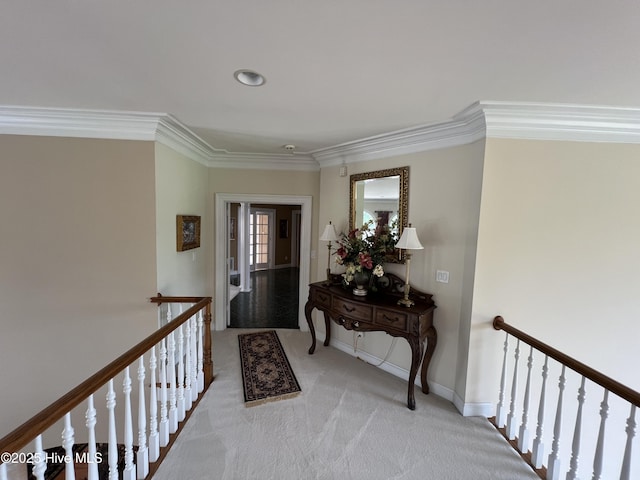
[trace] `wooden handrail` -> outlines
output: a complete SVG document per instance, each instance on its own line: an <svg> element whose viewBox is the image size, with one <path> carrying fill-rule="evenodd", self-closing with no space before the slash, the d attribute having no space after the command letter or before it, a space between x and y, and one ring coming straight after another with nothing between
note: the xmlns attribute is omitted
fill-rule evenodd
<svg viewBox="0 0 640 480"><path fill-rule="evenodd" d="M541 352L603 387L609 391L637 406L640 407L640 393L588 366L580 362L535 338L508 324L504 320L502 316L496 316L493 321L493 327L497 330L502 330L517 338Z"/></svg>
<svg viewBox="0 0 640 480"><path fill-rule="evenodd" d="M199 311L204 308L206 309L204 324L210 326L212 297L162 297L164 302L170 302L174 298L188 298L199 301L183 313L136 345L34 416L11 432L0 440L0 452L17 452L44 431L85 400L128 366L132 364L169 334L178 328ZM204 347L210 362L211 339L206 326L205 331L205 342ZM212 382L212 364L209 369L205 364L204 370L205 376L205 387ZM202 362L206 364L206 356ZM210 370L208 378L206 372Z"/></svg>
<svg viewBox="0 0 640 480"><path fill-rule="evenodd" d="M178 296L164 296L159 292L156 297L151 297L149 302L156 303L159 305L163 303L196 303L202 299L207 297Z"/></svg>

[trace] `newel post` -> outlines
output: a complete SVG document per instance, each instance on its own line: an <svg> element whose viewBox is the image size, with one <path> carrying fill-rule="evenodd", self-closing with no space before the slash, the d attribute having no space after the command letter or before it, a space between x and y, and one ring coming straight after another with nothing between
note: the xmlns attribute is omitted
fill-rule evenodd
<svg viewBox="0 0 640 480"><path fill-rule="evenodd" d="M213 364L211 352L212 345L211 332L212 315L211 312L211 301L209 301L206 306L205 310L204 327L204 358L203 365L205 386L209 386L213 381Z"/></svg>

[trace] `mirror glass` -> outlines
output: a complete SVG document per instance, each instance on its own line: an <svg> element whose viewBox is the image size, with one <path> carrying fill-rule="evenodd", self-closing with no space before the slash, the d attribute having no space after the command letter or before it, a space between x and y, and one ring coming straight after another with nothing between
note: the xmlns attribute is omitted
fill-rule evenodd
<svg viewBox="0 0 640 480"><path fill-rule="evenodd" d="M383 225L388 225L391 231L399 237L403 229L407 224L409 166L351 175L350 195L351 199L350 210L350 230L354 230L371 220L374 226Z"/></svg>

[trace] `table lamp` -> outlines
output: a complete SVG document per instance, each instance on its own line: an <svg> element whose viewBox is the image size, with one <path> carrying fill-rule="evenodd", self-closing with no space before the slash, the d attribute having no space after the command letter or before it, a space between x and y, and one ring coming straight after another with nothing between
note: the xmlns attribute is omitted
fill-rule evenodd
<svg viewBox="0 0 640 480"><path fill-rule="evenodd" d="M400 299L397 303L406 307L411 307L415 302L409 299L410 285L409 281L410 273L410 266L411 250L419 250L424 248L417 237L416 229L410 226L404 228L401 236L395 246L397 248L406 250L405 258L406 272L404 292L404 298Z"/></svg>
<svg viewBox="0 0 640 480"><path fill-rule="evenodd" d="M327 285L331 283L331 269L330 265L331 257L331 241L338 241L338 237L334 227L330 221L326 226L320 238L321 241L328 241L328 253L327 268L326 272L327 276Z"/></svg>

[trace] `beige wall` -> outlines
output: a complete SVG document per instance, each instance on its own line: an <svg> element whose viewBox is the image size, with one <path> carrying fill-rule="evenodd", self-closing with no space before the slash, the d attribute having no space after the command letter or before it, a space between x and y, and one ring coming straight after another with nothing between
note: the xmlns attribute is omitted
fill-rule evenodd
<svg viewBox="0 0 640 480"><path fill-rule="evenodd" d="M226 169L218 168L209 168L209 195L207 203L208 215L215 226L215 217L214 213L216 193L240 194L244 193L251 194L306 196L312 196L312 219L317 218L319 201L319 172L266 170ZM208 279L210 292L214 292L214 284L215 260L213 256L213 247L211 251L211 258L208 264ZM317 239L320 234L317 230L317 225L313 222L311 235L312 243L312 257L319 246ZM311 278L316 278L316 264L314 259L311 263ZM211 226L211 236L215 238L214 226ZM310 259L303 259L300 261L309 261Z"/></svg>
<svg viewBox="0 0 640 480"><path fill-rule="evenodd" d="M443 396L450 396L465 413L483 412L497 401L504 336L491 328L491 321L498 313L518 327L636 389L640 386L634 369L640 359L636 345L640 334L640 302L636 299L640 286L640 217L635 212L640 202L638 146L623 145L488 139L470 145L349 165L349 174L410 165L409 221L414 225L425 248L412 256L411 285L434 294L436 304L435 323L438 333L438 345L429 378ZM338 167L322 168L319 227L332 220L339 231L348 229L349 177L338 177ZM383 359L392 340L384 334L368 333L357 347ZM389 357L389 362L406 370L409 366L409 348L399 341ZM335 328L334 338L350 345L354 342L350 332ZM449 270L450 284L435 283L436 269ZM326 249L321 248L318 260L318 280L326 263ZM389 270L404 276L402 266L388 266ZM323 322L317 318L317 330L324 331Z"/></svg>
<svg viewBox="0 0 640 480"><path fill-rule="evenodd" d="M154 150L153 142L143 142L18 136L0 136L0 243L0 384L0 432L7 433L150 333L156 327L156 309L147 299L156 292Z"/></svg>
<svg viewBox="0 0 640 480"><path fill-rule="evenodd" d="M504 315L506 321L635 389L640 389L637 367L640 362L638 343L640 336L640 216L637 209L640 203L640 145L506 140L488 140L486 150L469 357L466 400L470 402L496 401L499 379L494 373L500 364L502 335L496 335L489 323L496 314Z"/></svg>
<svg viewBox="0 0 640 480"><path fill-rule="evenodd" d="M208 217L206 208L208 184L208 167L189 159L166 146L156 143L155 148L156 170L156 210L158 291L164 295L193 296L210 296L206 283L208 250L212 248L211 235L212 219ZM176 242L176 215L197 215L201 217L201 247L178 253Z"/></svg>
<svg viewBox="0 0 640 480"><path fill-rule="evenodd" d="M467 146L425 152L348 165L349 175L359 173L409 165L410 169L408 219L414 226L425 249L414 253L411 264L411 284L417 288L433 294L437 307L434 319L438 334L438 346L431 366L429 379L440 395L453 397L458 377L464 379L464 368L466 364L466 352L460 350L459 343L466 345L467 340L460 326L469 322L470 306L466 298L472 290L476 232L479 206L484 143L478 142ZM349 200L349 177L339 177L339 167L322 168L318 228L323 227L331 219L339 232L348 230ZM379 358L385 358L392 339L384 333L371 332L358 342L358 348ZM407 371L410 367L410 350L406 341L399 339L387 361ZM340 328L332 329L332 337L351 345L353 341L352 333ZM327 249L322 247L319 251L317 280L322 279L327 261ZM450 283L444 284L434 282L437 269L450 271ZM404 277L404 265L386 265L390 271ZM315 328L324 333L324 324L317 315ZM334 272L340 271L334 266Z"/></svg>

